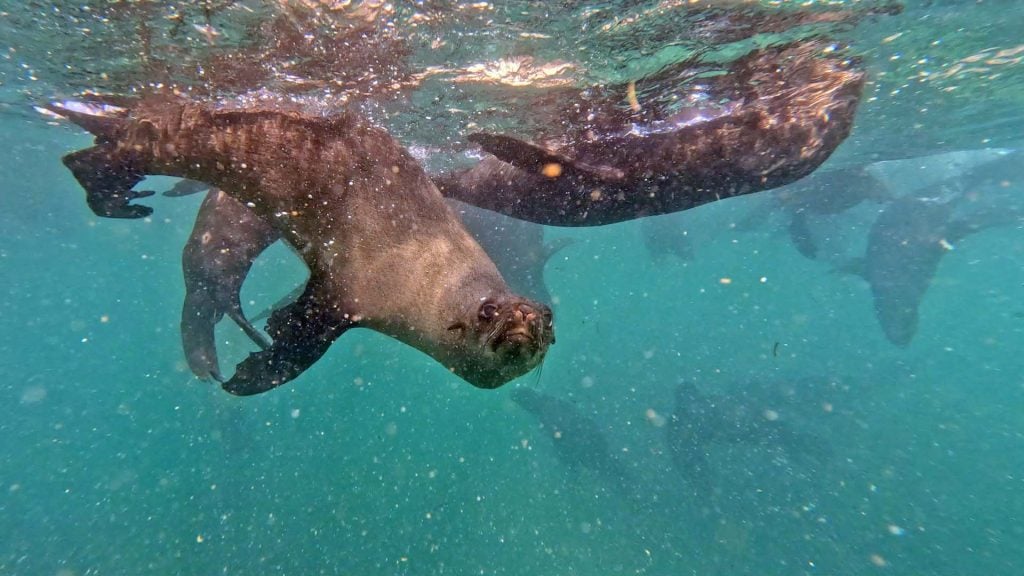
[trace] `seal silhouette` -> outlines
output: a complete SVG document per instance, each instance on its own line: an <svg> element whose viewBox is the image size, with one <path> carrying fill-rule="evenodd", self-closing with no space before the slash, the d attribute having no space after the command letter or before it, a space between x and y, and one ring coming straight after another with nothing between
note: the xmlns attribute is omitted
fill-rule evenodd
<svg viewBox="0 0 1024 576"><path fill-rule="evenodd" d="M467 138L490 154L471 168L436 179L444 196L520 219L555 226L594 226L689 209L712 201L774 188L797 180L813 172L849 134L866 75L855 59L828 56L824 41L803 41L755 50L705 78L714 67L685 61L635 83L580 91L570 96L551 125L563 129L536 143L506 134L472 133ZM636 95L654 91L662 100L643 104Z"/></svg>
<svg viewBox="0 0 1024 576"><path fill-rule="evenodd" d="M250 354L222 386L231 393L245 395L264 392L292 380L318 360L341 334L354 326L374 329L423 351L476 387L495 388L539 365L554 339L551 309L511 292L488 256L471 237L420 166L389 134L349 111L330 116L315 116L274 106L239 108L151 97L123 106L57 103L46 107L96 135L95 146L66 155L63 160L86 192L87 203L97 215L133 219L149 215L153 209L132 202L151 193L131 190L148 174L174 176L206 182L238 200L279 233L300 254L311 272L304 293L294 302L272 313L266 329L274 342L266 349Z"/></svg>

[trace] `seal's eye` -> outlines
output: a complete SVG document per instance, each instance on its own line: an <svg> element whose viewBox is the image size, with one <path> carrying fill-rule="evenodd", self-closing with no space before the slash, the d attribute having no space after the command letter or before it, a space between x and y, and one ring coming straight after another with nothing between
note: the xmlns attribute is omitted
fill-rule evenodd
<svg viewBox="0 0 1024 576"><path fill-rule="evenodd" d="M491 320L497 315L498 311L498 307L495 303L491 302L486 302L482 304L479 310L479 317L484 320Z"/></svg>

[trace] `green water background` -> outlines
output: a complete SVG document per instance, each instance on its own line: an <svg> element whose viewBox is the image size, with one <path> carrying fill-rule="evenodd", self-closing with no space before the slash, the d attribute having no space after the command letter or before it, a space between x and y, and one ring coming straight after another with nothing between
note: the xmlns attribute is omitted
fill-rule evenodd
<svg viewBox="0 0 1024 576"><path fill-rule="evenodd" d="M546 279L556 299L558 340L542 371L496 391L475 390L423 355L368 330L348 333L295 384L270 394L240 400L190 377L180 353L177 328L182 289L179 257L200 199L156 199L152 221L110 221L92 217L59 157L89 140L23 115L0 117L5 150L0 162L3 298L0 302L0 574L865 574L1018 574L1024 567L1024 437L1024 362L1019 351L1024 338L1024 234L1008 226L971 236L945 257L921 307L920 332L905 351L888 344L877 325L865 283L800 257L779 230L733 228L758 198L738 198L686 213L698 256L692 262L650 259L634 222L593 229L548 231L578 239L549 264ZM721 446L714 455L716 494L695 502L668 458L658 416L672 412L672 390L680 380L693 381L707 391L757 398L777 382L801 382L806 390L804 425L829 440L832 455L824 461L793 461L741 447ZM961 77L952 93L912 86L913 98L893 93L903 81L880 80L848 148L902 140L922 121L960 149L982 147L996 130L975 121L1019 116L1020 96L1011 78ZM637 472L636 499L623 499L587 470L572 470L557 460L537 422L508 399L514 385L529 385L572 401L604 427L613 449ZM933 2L878 25L864 36L931 36L938 25L965 42L948 53L950 62L985 46L1017 46L1023 7L1016 3ZM279 249L258 263L242 298L258 309L287 291L301 277L301 265ZM227 358L238 358L249 349L241 333L227 325L220 333ZM895 73L891 59L893 40L877 49L870 67ZM967 107L972 93L981 109Z"/></svg>

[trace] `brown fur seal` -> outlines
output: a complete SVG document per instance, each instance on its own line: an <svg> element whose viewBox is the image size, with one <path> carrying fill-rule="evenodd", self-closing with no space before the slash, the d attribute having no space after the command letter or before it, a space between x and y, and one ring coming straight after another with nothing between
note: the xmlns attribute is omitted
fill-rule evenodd
<svg viewBox="0 0 1024 576"><path fill-rule="evenodd" d="M556 127L567 126L564 133L552 134L540 145L509 136L478 133L468 138L492 155L468 170L437 180L444 196L518 218L548 225L591 226L683 210L723 198L774 188L808 175L822 163L849 134L865 77L855 61L823 56L823 43L803 42L756 50L730 64L725 74L694 79L700 72L708 72L693 62L683 63L634 84L581 91L562 111ZM696 99L702 102L679 108L677 102ZM655 94L648 102L638 99L650 91Z"/></svg>
<svg viewBox="0 0 1024 576"><path fill-rule="evenodd" d="M240 301L241 287L256 257L280 238L280 233L257 217L254 212L227 194L217 189L210 189L199 209L193 230L183 250L182 261L186 294L182 309L181 336L186 359L191 370L199 378L223 381L220 372L214 336L216 324L227 314L260 348L267 349L271 345L267 338L253 326L243 313Z"/></svg>
<svg viewBox="0 0 1024 576"><path fill-rule="evenodd" d="M48 108L96 134L96 146L67 155L63 161L86 191L88 203L99 216L142 217L152 209L130 203L145 194L130 190L147 174L178 176L213 184L254 211L300 253L312 273L305 291L296 302L271 314L267 328L274 344L244 360L223 388L240 396L262 392L290 381L315 362L344 330L359 326L374 329L422 350L477 387L495 388L540 364L553 340L552 317L549 308L511 293L490 259L466 231L417 162L384 131L349 113L322 118L277 109L232 109L176 102L140 102L128 108L96 114L66 105L52 105Z"/></svg>
<svg viewBox="0 0 1024 576"><path fill-rule="evenodd" d="M200 207L193 230L183 252L183 266L186 294L182 311L181 334L184 352L190 368L199 378L221 380L214 334L216 324L227 314L260 348L270 347L265 338L242 313L239 294L246 276L256 258L280 237L278 232L255 216L252 210L225 193L212 189ZM569 243L567 239L544 244L542 226L501 215L454 201L448 201L470 233L493 259L501 274L515 292L546 304L552 300L543 281L543 267L552 254ZM304 284L271 307L270 312L290 304L300 297ZM264 317L262 313L255 316L254 321Z"/></svg>

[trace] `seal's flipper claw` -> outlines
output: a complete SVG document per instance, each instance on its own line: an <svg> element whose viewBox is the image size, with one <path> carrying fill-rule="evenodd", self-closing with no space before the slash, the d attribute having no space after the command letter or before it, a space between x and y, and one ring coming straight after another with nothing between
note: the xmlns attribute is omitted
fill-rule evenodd
<svg viewBox="0 0 1024 576"><path fill-rule="evenodd" d="M63 156L63 162L86 192L87 204L96 215L111 218L142 218L152 214L152 207L129 204L132 200L143 196L131 189L143 179L144 175L132 166L130 162L119 157L111 146L99 145Z"/></svg>
<svg viewBox="0 0 1024 576"><path fill-rule="evenodd" d="M299 375L319 359L329 347L353 323L338 316L337 310L331 303L317 295L316 284L311 280L302 296L294 303L273 313L267 323L267 331L274 340L268 349L253 353L237 367L234 376L221 386L228 392L242 396L258 394L285 384Z"/></svg>
<svg viewBox="0 0 1024 576"><path fill-rule="evenodd" d="M131 190L130 193L130 200L148 197L152 196L156 194L156 192L152 190Z"/></svg>
<svg viewBox="0 0 1024 576"><path fill-rule="evenodd" d="M484 133L469 134L468 139L499 159L525 171L543 174L551 178L575 175L611 182L622 180L625 176L622 170L613 167L601 165L591 165L574 159L556 151L528 142L510 136Z"/></svg>

